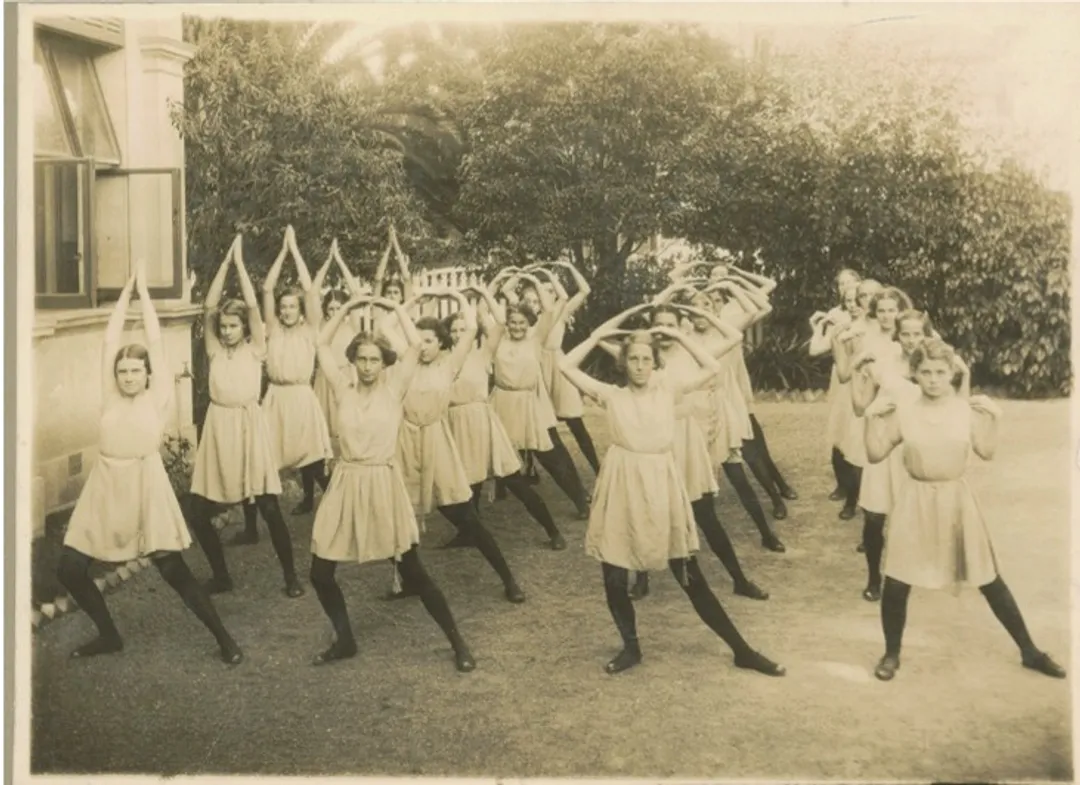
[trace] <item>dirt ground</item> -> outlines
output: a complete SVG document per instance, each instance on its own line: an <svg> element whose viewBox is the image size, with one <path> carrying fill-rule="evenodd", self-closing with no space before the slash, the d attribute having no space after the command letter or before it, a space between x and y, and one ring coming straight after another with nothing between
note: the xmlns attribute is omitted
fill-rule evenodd
<svg viewBox="0 0 1080 785"><path fill-rule="evenodd" d="M827 408L821 403L770 403L758 408L775 459L802 496L778 528L788 553L767 553L729 487L723 489L719 510L748 574L773 594L764 604L732 596L730 580L711 551L701 555L704 572L749 642L789 668L786 678L774 679L733 669L729 651L701 624L670 575L654 575L652 596L637 605L645 662L627 674L609 678L602 669L619 644L603 599L599 566L582 553L585 523L572 520L572 507L546 476L540 486L571 546L560 554L542 548L543 534L514 500L484 503L483 514L530 599L519 607L505 602L496 577L476 551L439 551L452 528L438 516L429 521L422 548L423 561L446 595L479 662L474 674L455 673L448 644L417 600L389 603L379 598L390 585L390 565L345 566L338 572L361 648L357 659L322 669L308 663L330 641L330 627L312 591L299 601L284 598L270 541L228 552L238 590L218 600L218 609L248 657L233 670L216 661L213 641L151 568L107 597L127 644L123 654L72 662L67 653L92 633L84 614L70 614L43 628L34 641L32 764L35 773L501 776L984 781L1072 780L1070 685L1023 670L1014 646L977 593L912 593L902 669L892 683L877 683L871 671L883 648L877 606L861 599L866 563L855 551L861 524L838 521L827 458L820 444ZM997 460L972 469L972 482L991 527L1002 568L1037 642L1069 666L1069 478L1068 403L1008 403ZM308 566L311 516L292 519L299 565ZM587 421L601 450L606 444L603 421L592 413ZM209 575L201 553L193 549L187 560L199 577ZM587 486L592 472L575 451Z"/></svg>

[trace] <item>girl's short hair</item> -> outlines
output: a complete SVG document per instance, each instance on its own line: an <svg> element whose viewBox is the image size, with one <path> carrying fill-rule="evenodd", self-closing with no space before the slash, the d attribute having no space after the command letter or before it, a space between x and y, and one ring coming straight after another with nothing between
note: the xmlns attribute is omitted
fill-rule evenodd
<svg viewBox="0 0 1080 785"><path fill-rule="evenodd" d="M845 276L853 278L856 284L862 280L861 275L853 269L849 268L840 269L834 278L834 283L838 285Z"/></svg>
<svg viewBox="0 0 1080 785"><path fill-rule="evenodd" d="M506 305L506 319L508 322L511 315L518 314L524 317L530 326L536 325L538 318L537 314L527 305L523 303L517 303Z"/></svg>
<svg viewBox="0 0 1080 785"><path fill-rule="evenodd" d="M456 321L465 317L461 311L457 311L450 314L443 319L443 327L449 337L451 335L453 326ZM477 319L476 330L476 342L478 347L486 334L486 329L483 323Z"/></svg>
<svg viewBox="0 0 1080 785"><path fill-rule="evenodd" d="M383 282L382 289L384 293L388 287L392 286L397 287L404 295L404 289L405 289L403 280L398 276L386 278Z"/></svg>
<svg viewBox="0 0 1080 785"><path fill-rule="evenodd" d="M872 318L876 317L878 303L883 300L893 300L897 305L899 311L906 311L913 308L912 302L908 295L898 288L889 286L882 288L872 295L871 299L868 306L868 315Z"/></svg>
<svg viewBox="0 0 1080 785"><path fill-rule="evenodd" d="M621 374L626 375L628 354L632 347L637 344L646 345L651 349L654 361L654 367L659 370L663 365L659 344L648 330L637 330L624 338L621 343L619 354L616 360L616 367Z"/></svg>
<svg viewBox="0 0 1080 785"><path fill-rule="evenodd" d="M348 299L344 293L339 290L332 289L324 295L322 302L322 307L324 315L325 316L331 303L337 302L343 305L347 303Z"/></svg>
<svg viewBox="0 0 1080 785"><path fill-rule="evenodd" d="M430 331L434 333L440 348L444 350L452 348L452 340L448 329L444 322L434 317L429 316L423 317L416 321L415 325L416 331Z"/></svg>
<svg viewBox="0 0 1080 785"><path fill-rule="evenodd" d="M897 318L896 323L898 331L902 322L911 321L916 321L920 322L924 336L928 338L932 338L936 336L930 317L927 313L913 308L905 309Z"/></svg>
<svg viewBox="0 0 1080 785"><path fill-rule="evenodd" d="M666 313L675 316L677 325L682 322L683 314L680 310L668 304L661 304L653 307L649 312L649 323L654 324L658 315Z"/></svg>
<svg viewBox="0 0 1080 785"><path fill-rule="evenodd" d="M133 343L124 346L117 352L114 362L114 379L117 372L120 362L125 359L131 359L142 360L145 366L147 377L146 387L149 388L152 369L149 353L146 347L141 344Z"/></svg>
<svg viewBox="0 0 1080 785"><path fill-rule="evenodd" d="M873 279L862 279L856 286L857 297L865 293L872 295L884 287L880 282Z"/></svg>
<svg viewBox="0 0 1080 785"><path fill-rule="evenodd" d="M955 366L956 353L952 346L939 338L930 338L922 343L913 351L909 361L911 373L914 375L920 365L927 361L944 361L951 367Z"/></svg>
<svg viewBox="0 0 1080 785"><path fill-rule="evenodd" d="M280 307L282 299L286 297L296 297L298 302L299 311L302 316L306 316L306 299L305 292L301 288L294 286L290 286L281 291L275 298L275 303L276 313L280 315Z"/></svg>
<svg viewBox="0 0 1080 785"><path fill-rule="evenodd" d="M362 331L355 336L346 347L345 356L350 364L355 364L360 347L371 345L376 347L380 352L384 367L391 367L396 363L397 354L383 335L376 335L368 331Z"/></svg>
<svg viewBox="0 0 1080 785"><path fill-rule="evenodd" d="M244 301L237 299L229 299L221 303L212 318L214 336L220 340L220 322L223 317L238 317L243 326L243 333L245 338L250 338L249 309Z"/></svg>

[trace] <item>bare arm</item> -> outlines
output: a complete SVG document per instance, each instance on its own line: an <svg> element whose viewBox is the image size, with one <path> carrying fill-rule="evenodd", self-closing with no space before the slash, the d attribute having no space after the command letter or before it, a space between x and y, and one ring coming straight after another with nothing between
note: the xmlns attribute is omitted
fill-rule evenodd
<svg viewBox="0 0 1080 785"><path fill-rule="evenodd" d="M842 383L846 383L851 380L853 371L852 361L853 357L853 346L854 338L850 330L844 329L834 333L832 337L832 348L837 371L838 380Z"/></svg>
<svg viewBox="0 0 1080 785"><path fill-rule="evenodd" d="M895 405L891 403L881 407L874 406L867 410L865 441L869 463L876 464L885 460L895 447L899 445L902 440L895 411Z"/></svg>
<svg viewBox="0 0 1080 785"><path fill-rule="evenodd" d="M850 379L852 404L854 413L857 417L862 417L878 395L880 387L867 368L868 363L873 362L872 358L856 364Z"/></svg>
<svg viewBox="0 0 1080 785"><path fill-rule="evenodd" d="M363 294L361 286L357 277L353 275L341 256L336 238L332 241L331 252L335 262L350 292L351 296L358 296Z"/></svg>
<svg viewBox="0 0 1080 785"><path fill-rule="evenodd" d="M236 235L209 288L204 305L204 341L208 354L214 354L220 346L215 331L215 315L220 304L229 267L233 260L241 235Z"/></svg>
<svg viewBox="0 0 1080 785"><path fill-rule="evenodd" d="M317 271L314 279L305 292L305 319L313 328L318 329L323 321L321 294L330 265L334 258L334 250L336 243L336 239L332 242L331 251L324 263Z"/></svg>
<svg viewBox="0 0 1080 785"><path fill-rule="evenodd" d="M383 297L383 290L389 258L393 250L393 244L388 237L388 242L375 272L373 292L376 297Z"/></svg>
<svg viewBox="0 0 1080 785"><path fill-rule="evenodd" d="M559 369L568 380L583 393L592 397L601 402L605 402L611 386L598 381L582 371L580 365L588 355L601 341L619 333L611 328L596 330L584 341L573 349L569 353L558 358Z"/></svg>
<svg viewBox="0 0 1080 785"><path fill-rule="evenodd" d="M973 451L982 459L988 461L993 459L998 442L999 430L999 421L1003 414L1001 409L988 398L982 395L971 396L970 403L973 411L972 416L971 438Z"/></svg>
<svg viewBox="0 0 1080 785"><path fill-rule="evenodd" d="M453 348L449 356L449 362L453 378L457 378L474 346L477 332L476 314L468 299L460 292L449 292L448 296L452 297L459 303L460 311L465 327L465 333L459 341Z"/></svg>
<svg viewBox="0 0 1080 785"><path fill-rule="evenodd" d="M312 282L308 269L298 246L294 228L290 225L287 231L287 238L290 250L292 254L298 279L302 288L306 291L310 290Z"/></svg>
<svg viewBox="0 0 1080 785"><path fill-rule="evenodd" d="M678 306L679 310L691 315L703 317L721 334L723 340L715 349L713 356L717 358L727 354L743 340L743 333L711 312L689 306Z"/></svg>
<svg viewBox="0 0 1080 785"><path fill-rule="evenodd" d="M143 322L151 368L156 369L151 378L151 390L160 406L168 403L172 393L172 386L168 371L169 366L165 354L161 328L149 291L146 279L145 261L141 259L136 262L136 285L140 300Z"/></svg>
<svg viewBox="0 0 1080 785"><path fill-rule="evenodd" d="M412 280L409 269L407 256L403 252L399 244L395 226L391 221L390 230L390 236L392 245L397 259L402 280L403 294L405 299L409 299L412 295L413 291Z"/></svg>
<svg viewBox="0 0 1080 785"><path fill-rule="evenodd" d="M116 390L116 383L114 366L116 356L120 348L123 331L126 320L132 292L136 282L136 274L132 274L121 291L120 296L111 313L104 335L101 360L101 379L103 394L102 399L104 403Z"/></svg>
<svg viewBox="0 0 1080 785"><path fill-rule="evenodd" d="M344 320L350 317L351 312L372 300L370 296L360 295L353 298L324 323L319 331L317 339L317 356L319 364L327 380L336 393L348 387L348 380L338 367L339 360L333 349L333 343L334 337Z"/></svg>
<svg viewBox="0 0 1080 785"><path fill-rule="evenodd" d="M693 377L685 380L677 380L675 392L680 395L696 391L708 385L722 369L717 356L710 352L698 341L678 330L661 328L654 328L653 332L675 339L691 354L701 367L701 372ZM726 351L730 351L743 339L740 333L738 338L734 340L726 340L727 347Z"/></svg>
<svg viewBox="0 0 1080 785"><path fill-rule="evenodd" d="M249 276L244 265L242 253L242 241L237 244L234 259L244 300L248 308L249 329L251 337L251 343L257 354L262 355L266 353L266 335L263 321L259 313L257 297Z"/></svg>
<svg viewBox="0 0 1080 785"><path fill-rule="evenodd" d="M754 274L732 265L728 265L728 271L742 278L752 285L758 288L764 296L769 296L776 288L777 284L775 280L762 275Z"/></svg>
<svg viewBox="0 0 1080 785"><path fill-rule="evenodd" d="M291 225L286 230L280 251L268 272L262 286L263 296L263 306L264 316L268 329L273 330L277 325L275 291L280 275L284 261L290 250L289 242Z"/></svg>

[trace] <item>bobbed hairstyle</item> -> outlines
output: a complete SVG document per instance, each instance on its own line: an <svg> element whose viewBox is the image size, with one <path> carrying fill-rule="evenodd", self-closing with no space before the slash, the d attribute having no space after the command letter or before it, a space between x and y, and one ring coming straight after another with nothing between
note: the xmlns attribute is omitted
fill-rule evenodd
<svg viewBox="0 0 1080 785"><path fill-rule="evenodd" d="M125 359L134 359L143 361L147 375L146 387L150 388L150 377L152 373L152 368L149 353L146 347L141 344L135 343L123 346L117 353L114 360L114 379L118 371L118 367L121 361Z"/></svg>
<svg viewBox="0 0 1080 785"><path fill-rule="evenodd" d="M305 292L300 288L293 285L282 290L275 298L275 305L276 313L280 316L281 302L286 297L296 297L299 309L301 316L306 316L306 299Z"/></svg>
<svg viewBox="0 0 1080 785"><path fill-rule="evenodd" d="M384 367L391 367L397 362L397 354L384 337L367 331L362 331L355 336L346 347L345 355L350 365L356 362L360 348L367 345L375 346L380 352Z"/></svg>
<svg viewBox="0 0 1080 785"><path fill-rule="evenodd" d="M857 297L866 294L872 295L884 287L880 282L873 279L862 279L856 286Z"/></svg>
<svg viewBox="0 0 1080 785"><path fill-rule="evenodd" d="M902 312L913 308L912 302L908 295L898 288L890 286L891 287L885 287L875 292L872 296L868 306L868 315L872 318L876 317L878 304L883 300L893 300L897 305L898 311Z"/></svg>
<svg viewBox="0 0 1080 785"><path fill-rule="evenodd" d="M323 315L326 316L330 305L335 302L339 303L343 305L347 303L348 299L344 293L336 289L332 289L324 295L322 302Z"/></svg>
<svg viewBox="0 0 1080 785"><path fill-rule="evenodd" d="M249 311L247 304L243 301L238 299L228 299L221 303L212 318L214 335L220 340L221 335L220 330L220 322L223 317L238 317L243 326L243 334L245 338L250 338Z"/></svg>
<svg viewBox="0 0 1080 785"><path fill-rule="evenodd" d="M679 309L667 304L662 304L654 307L649 312L649 324L656 324L656 316L663 314L670 314L676 317L676 324L680 324L684 315Z"/></svg>
<svg viewBox="0 0 1080 785"><path fill-rule="evenodd" d="M909 359L909 365L913 377L920 366L927 361L944 361L951 367L955 367L956 353L952 346L939 338L930 338L917 347Z"/></svg>
<svg viewBox="0 0 1080 785"><path fill-rule="evenodd" d="M527 321L530 326L536 325L538 318L537 314L527 305L523 303L517 303L506 305L506 319L508 323L511 316L515 314L522 315Z"/></svg>
<svg viewBox="0 0 1080 785"><path fill-rule="evenodd" d="M458 311L450 314L442 320L443 328L452 343L452 328L456 321L464 318L463 312ZM476 336L475 340L478 347L486 333L486 329L482 323L478 321L476 327Z"/></svg>
<svg viewBox="0 0 1080 785"><path fill-rule="evenodd" d="M617 370L625 377L627 372L627 362L630 351L636 345L646 345L651 350L654 362L654 368L659 369L663 367L663 363L658 343L650 332L646 330L636 330L622 340L616 363Z"/></svg>
<svg viewBox="0 0 1080 785"><path fill-rule="evenodd" d="M896 320L898 332L902 323L910 321L919 321L924 337L931 338L937 337L933 327L931 319L927 313L914 308L910 308L901 312Z"/></svg>
<svg viewBox="0 0 1080 785"><path fill-rule="evenodd" d="M425 331L430 331L434 333L440 349L446 350L452 348L452 342L449 330L444 322L434 317L423 317L416 321L415 327L418 332Z"/></svg>

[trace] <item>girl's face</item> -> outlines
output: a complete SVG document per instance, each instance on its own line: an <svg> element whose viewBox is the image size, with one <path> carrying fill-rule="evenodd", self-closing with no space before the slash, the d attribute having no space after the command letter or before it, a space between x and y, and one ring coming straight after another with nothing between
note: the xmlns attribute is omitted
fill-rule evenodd
<svg viewBox="0 0 1080 785"><path fill-rule="evenodd" d="M126 397L133 397L146 390L148 378L146 363L143 359L125 357L118 362L115 369L115 375L117 386L122 395Z"/></svg>
<svg viewBox="0 0 1080 785"><path fill-rule="evenodd" d="M714 311L712 301L708 294L702 293L698 293L693 298L691 302L692 306L700 310L711 313ZM700 332L704 332L708 330L710 326L709 321L704 317L697 315L692 315L692 323L695 330Z"/></svg>
<svg viewBox="0 0 1080 785"><path fill-rule="evenodd" d="M647 385L655 367L655 360L652 348L647 344L634 342L629 348L626 358L626 371L629 383L638 389Z"/></svg>
<svg viewBox="0 0 1080 785"><path fill-rule="evenodd" d="M327 305L325 309L327 319L332 319L341 308L343 303L337 300L331 300Z"/></svg>
<svg viewBox="0 0 1080 785"><path fill-rule="evenodd" d="M857 292L855 288L850 288L844 291L843 300L844 308L852 318L856 318L861 314L861 310L859 306Z"/></svg>
<svg viewBox="0 0 1080 785"><path fill-rule="evenodd" d="M278 317L283 326L290 327L294 326L299 322L301 314L301 306L299 297L292 295L287 295L280 298L278 308Z"/></svg>
<svg viewBox="0 0 1080 785"><path fill-rule="evenodd" d="M376 382L383 368L383 358L380 349L372 344L364 344L357 349L354 365L359 380L363 385L370 386Z"/></svg>
<svg viewBox="0 0 1080 785"><path fill-rule="evenodd" d="M394 282L394 283L385 284L383 292L385 298L399 304L404 301L404 291L400 284Z"/></svg>
<svg viewBox="0 0 1080 785"><path fill-rule="evenodd" d="M422 363L429 363L435 360L438 356L441 350L439 339L434 330L419 330L420 342L420 359Z"/></svg>
<svg viewBox="0 0 1080 785"><path fill-rule="evenodd" d="M876 311L876 319L882 332L890 335L895 330L896 318L899 313L899 304L894 300L890 298L878 300Z"/></svg>
<svg viewBox="0 0 1080 785"><path fill-rule="evenodd" d="M861 286L857 287L857 302L862 314L868 311L870 301L875 293L879 290L872 286Z"/></svg>
<svg viewBox="0 0 1080 785"><path fill-rule="evenodd" d="M240 317L235 315L221 315L219 319L219 339L224 346L230 348L237 346L243 340L244 334L244 326Z"/></svg>
<svg viewBox="0 0 1080 785"><path fill-rule="evenodd" d="M459 344L459 343L466 332L466 327L464 319L460 318L455 318L451 324L450 329L450 334L452 341L455 346Z"/></svg>
<svg viewBox="0 0 1080 785"><path fill-rule="evenodd" d="M536 290L532 288L527 288L522 295L522 303L530 308L534 313L539 314L541 313L542 309L540 298Z"/></svg>
<svg viewBox="0 0 1080 785"><path fill-rule="evenodd" d="M951 364L943 360L926 359L916 368L915 379L925 397L933 399L938 399L954 391L951 383L955 372Z"/></svg>
<svg viewBox="0 0 1080 785"><path fill-rule="evenodd" d="M840 274L836 280L837 292L842 298L847 288L857 286L858 280L851 272L845 272Z"/></svg>
<svg viewBox="0 0 1080 785"><path fill-rule="evenodd" d="M514 312L508 317L506 327L508 336L515 341L523 340L527 334L529 326L528 320L523 314Z"/></svg>
<svg viewBox="0 0 1080 785"><path fill-rule="evenodd" d="M897 337L905 356L910 356L920 344L924 341L925 335L922 320L909 318L899 323Z"/></svg>
<svg viewBox="0 0 1080 785"><path fill-rule="evenodd" d="M679 330L679 322L678 318L675 314L668 312L661 312L653 316L651 322L654 327L663 327L675 330ZM665 349L669 348L675 343L674 339L665 336L657 337L657 341L661 348Z"/></svg>

